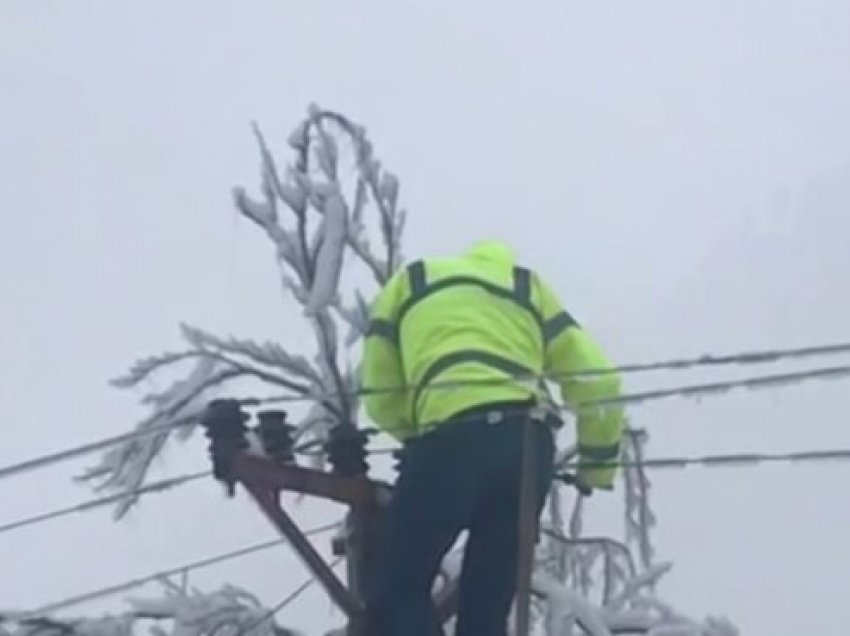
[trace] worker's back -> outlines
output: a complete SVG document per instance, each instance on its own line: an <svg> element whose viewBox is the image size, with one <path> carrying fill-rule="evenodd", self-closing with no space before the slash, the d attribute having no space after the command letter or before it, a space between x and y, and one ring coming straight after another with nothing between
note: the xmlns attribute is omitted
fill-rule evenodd
<svg viewBox="0 0 850 636"><path fill-rule="evenodd" d="M610 487L616 471L612 462L618 457L623 425L622 408L613 404L602 410L593 405L618 398L621 387L620 379L598 343L574 320L540 276L516 264L510 249L501 243L483 242L461 256L423 259L396 273L380 293L372 307L370 331L365 343L362 376L369 390L362 398L368 414L379 427L402 441L426 432L459 412L481 405L526 400L538 393L541 375L558 382L562 399L576 411L580 458L596 464L580 471L593 487ZM583 371L609 369L577 379L574 375Z"/></svg>
<svg viewBox="0 0 850 636"><path fill-rule="evenodd" d="M442 420L460 410L482 403L529 398L534 380L511 381L512 376L542 373L544 357L544 344L539 321L531 307L531 277L529 272L516 267L511 253L501 244L483 242L462 256L430 258L413 265L420 270L422 280L416 282L416 268L409 274L410 298L399 317L399 337L404 353L402 360L404 375L414 387L427 383L437 383L434 388L413 393L419 427L427 428L429 423ZM463 390L451 389L453 382L463 383Z"/></svg>

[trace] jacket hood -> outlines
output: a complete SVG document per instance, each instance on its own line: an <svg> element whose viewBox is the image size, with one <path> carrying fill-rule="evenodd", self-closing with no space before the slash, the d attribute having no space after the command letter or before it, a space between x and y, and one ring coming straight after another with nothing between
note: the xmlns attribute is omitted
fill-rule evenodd
<svg viewBox="0 0 850 636"><path fill-rule="evenodd" d="M516 255L514 251L510 246L503 242L494 240L485 240L477 243L470 248L467 252L468 257L500 262L508 264L513 264L516 260Z"/></svg>

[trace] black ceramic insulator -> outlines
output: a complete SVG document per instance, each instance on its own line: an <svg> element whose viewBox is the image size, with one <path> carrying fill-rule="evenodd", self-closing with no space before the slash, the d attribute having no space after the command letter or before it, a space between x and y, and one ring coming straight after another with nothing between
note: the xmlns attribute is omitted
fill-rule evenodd
<svg viewBox="0 0 850 636"><path fill-rule="evenodd" d="M213 466L213 474L215 478L226 483L229 496L233 494L235 482L231 474L232 461L235 454L249 446L246 437L247 428L244 423L249 419L249 415L243 411L239 401L232 399L216 399L209 403L205 412L201 419L201 423L205 430L206 437L210 439L209 452Z"/></svg>
<svg viewBox="0 0 850 636"><path fill-rule="evenodd" d="M346 476L350 476L368 473L369 465L366 460L367 453L366 448L368 442L369 432L351 427L338 425L332 429L325 447L333 472Z"/></svg>
<svg viewBox="0 0 850 636"><path fill-rule="evenodd" d="M272 459L282 462L294 462L294 435L295 427L286 423L287 413L281 410L266 410L258 413L259 424L256 429L263 445L264 452Z"/></svg>

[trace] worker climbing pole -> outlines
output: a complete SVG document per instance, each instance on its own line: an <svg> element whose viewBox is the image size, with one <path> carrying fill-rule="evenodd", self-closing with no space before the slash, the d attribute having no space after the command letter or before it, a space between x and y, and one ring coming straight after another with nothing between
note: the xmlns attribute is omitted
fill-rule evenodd
<svg viewBox="0 0 850 636"><path fill-rule="evenodd" d="M517 617L520 636L528 629L527 597L536 526L553 476L555 430L564 424L558 415L546 407L552 403L542 377L557 381L564 402L576 407L580 459L579 478L591 487L609 488L613 482L623 428L622 412L618 408L587 410L579 405L618 397L621 383L599 345L567 311L538 274L519 264L510 247L497 241L483 241L461 255L415 260L386 282L371 305L370 326L363 349L362 382L369 388L362 400L370 419L383 431L404 444L405 449L381 541L372 600L389 636L431 636L437 632L428 595L435 570L462 530L468 530L456 631L457 636L504 636L512 603L520 595ZM578 379L575 374L588 369L605 372Z"/></svg>
<svg viewBox="0 0 850 636"><path fill-rule="evenodd" d="M401 441L397 478L391 492L369 479L365 448L369 434L352 426L336 425L324 446L333 470L328 474L293 464L291 433L281 412L260 414L254 437L273 461L250 459L245 416L237 401L215 402L206 423L211 439L216 476L230 484L241 480L269 517L291 541L351 620L351 633L378 636L434 636L442 632L442 609L435 612L432 594L434 578L443 559L463 530L469 530L458 595L456 636L504 636L511 607L517 601L517 636L528 635L530 578L538 520L554 474L555 431L563 425L539 379L546 374L558 379L564 401L575 404L618 396L620 380L611 372L576 381L576 371L610 367L600 348L564 309L536 274L516 264L509 248L499 243L483 243L459 258L418 260L391 278L373 303L363 357L364 407L379 429ZM343 547L349 563L348 589L340 583L278 503L282 487L345 501L350 507ZM623 427L619 409L578 410L579 483L608 489L613 481ZM450 391L438 390L437 383L455 383Z"/></svg>

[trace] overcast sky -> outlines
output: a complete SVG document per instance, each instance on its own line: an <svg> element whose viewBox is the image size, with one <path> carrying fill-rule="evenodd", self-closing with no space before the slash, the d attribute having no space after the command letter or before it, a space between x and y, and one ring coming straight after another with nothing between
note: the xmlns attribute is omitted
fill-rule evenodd
<svg viewBox="0 0 850 636"><path fill-rule="evenodd" d="M257 155L248 123L258 120L283 160L285 137L313 101L345 113L366 126L385 165L401 177L403 203L411 210L405 243L408 256L452 252L481 237L508 238L527 261L550 279L568 306L621 362L763 347L801 346L849 339L850 225L850 5L840 0L631 1L451 2L68 2L19 0L0 3L0 204L5 232L0 233L0 357L5 369L0 387L0 465L128 429L143 413L133 395L106 386L137 357L180 346L178 322L290 344L298 318L279 293L271 248L231 205L232 185L257 186ZM657 472L652 475L658 558L676 564L659 593L689 615L725 614L749 634L844 634L847 596L850 464L803 465ZM274 533L244 497L228 502L206 481L149 499L118 525L103 510L0 536L0 606L21 609L266 539ZM651 431L650 455L850 447L847 384L818 383L797 388L634 408L631 421ZM88 498L92 492L70 480L87 462L74 462L0 482L0 523ZM282 549L195 574L192 582L211 588L230 580L273 604L301 581L305 571ZM335 623L321 592L313 589L279 619L300 629ZM155 474L179 474L204 465L204 444L200 438L170 449ZM592 499L591 530L620 534L619 494ZM721 373L628 378L631 389L742 374L728 368ZM295 513L307 525L330 518L327 510L307 506ZM93 614L122 608L119 598L74 609Z"/></svg>

